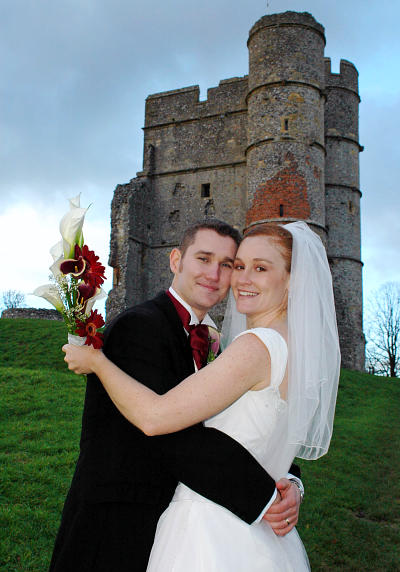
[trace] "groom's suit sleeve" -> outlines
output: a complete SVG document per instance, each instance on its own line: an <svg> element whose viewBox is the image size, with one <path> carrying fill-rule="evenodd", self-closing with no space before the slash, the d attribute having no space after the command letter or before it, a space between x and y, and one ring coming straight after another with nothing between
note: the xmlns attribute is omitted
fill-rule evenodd
<svg viewBox="0 0 400 572"><path fill-rule="evenodd" d="M248 451L237 442L225 434L213 428L205 428L201 423L177 433L155 437L148 437L148 454L156 457L159 464L159 479L173 477L209 499L225 507L248 523L255 521L273 494L275 487L274 481ZM122 369L158 393L164 393L192 373L190 359L185 361L181 354L182 350L169 327L157 314L151 311L134 311L124 317L111 329L105 348L105 354Z"/></svg>

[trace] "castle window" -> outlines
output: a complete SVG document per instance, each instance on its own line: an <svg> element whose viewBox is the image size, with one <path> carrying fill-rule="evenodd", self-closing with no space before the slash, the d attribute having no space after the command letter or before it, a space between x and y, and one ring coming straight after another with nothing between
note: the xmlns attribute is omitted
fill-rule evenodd
<svg viewBox="0 0 400 572"><path fill-rule="evenodd" d="M283 215L284 210L283 205L284 204L280 204L279 207L279 216L282 217Z"/></svg>
<svg viewBox="0 0 400 572"><path fill-rule="evenodd" d="M206 183L201 185L201 196L202 198L206 198L210 197L210 183Z"/></svg>
<svg viewBox="0 0 400 572"><path fill-rule="evenodd" d="M289 130L289 118L288 116L284 117L284 116L280 118L281 125L280 130L281 128L281 133L286 134L288 134Z"/></svg>

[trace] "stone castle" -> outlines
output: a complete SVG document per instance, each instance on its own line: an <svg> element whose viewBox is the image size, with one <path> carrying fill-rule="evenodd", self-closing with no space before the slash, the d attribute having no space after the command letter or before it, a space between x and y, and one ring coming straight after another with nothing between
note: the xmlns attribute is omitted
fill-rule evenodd
<svg viewBox="0 0 400 572"><path fill-rule="evenodd" d="M169 251L179 243L182 231L189 224L206 217L215 217L229 222L241 230L266 221L288 222L300 219L306 221L322 238L326 246L333 276L343 367L364 370L364 340L362 322L362 263L360 259L360 205L359 164L358 109L360 98L358 92L358 72L352 63L341 59L339 73L332 73L330 58L324 58L325 36L323 27L308 13L288 12L261 17L249 31L249 72L247 76L222 80L218 87L208 89L206 101L200 101L198 85L147 96L145 113L143 170L128 183L117 187L113 198L110 264L114 268L113 286L107 305L107 318L112 317L121 310L152 296L169 285L171 278L168 261Z"/></svg>

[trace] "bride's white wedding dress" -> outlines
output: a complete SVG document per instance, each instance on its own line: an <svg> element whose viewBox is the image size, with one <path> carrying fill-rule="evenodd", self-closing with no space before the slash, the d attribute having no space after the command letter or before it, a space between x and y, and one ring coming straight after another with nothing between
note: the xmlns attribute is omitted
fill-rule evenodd
<svg viewBox="0 0 400 572"><path fill-rule="evenodd" d="M236 572L301 572L309 569L308 559L301 541L295 529L284 537L277 537L266 521L249 525L224 508L203 497L180 483L169 506L160 518L148 566L147 572ZM280 398L279 386L284 376L287 362L287 346L285 340L274 329L256 328L250 331L259 337L268 348L271 358L271 383L269 387L258 391L249 391L226 409L204 423L208 426L219 429L239 442L251 452L270 474L275 474L265 458L266 444L269 445L279 418L286 413L286 402Z"/></svg>

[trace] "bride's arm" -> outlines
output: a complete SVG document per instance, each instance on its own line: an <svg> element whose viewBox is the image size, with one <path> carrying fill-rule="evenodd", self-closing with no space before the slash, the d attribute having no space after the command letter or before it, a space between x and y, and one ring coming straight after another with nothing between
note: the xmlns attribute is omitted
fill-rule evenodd
<svg viewBox="0 0 400 572"><path fill-rule="evenodd" d="M109 360L101 351L90 348L67 345L63 347L69 368L77 373L93 372L98 376L115 405L126 418L148 435L159 435L178 431L208 418L224 409L251 388L266 381L267 374L269 380L269 352L263 343L254 335L242 335L236 340L214 361L196 373L187 378L163 395L159 395L125 373Z"/></svg>

